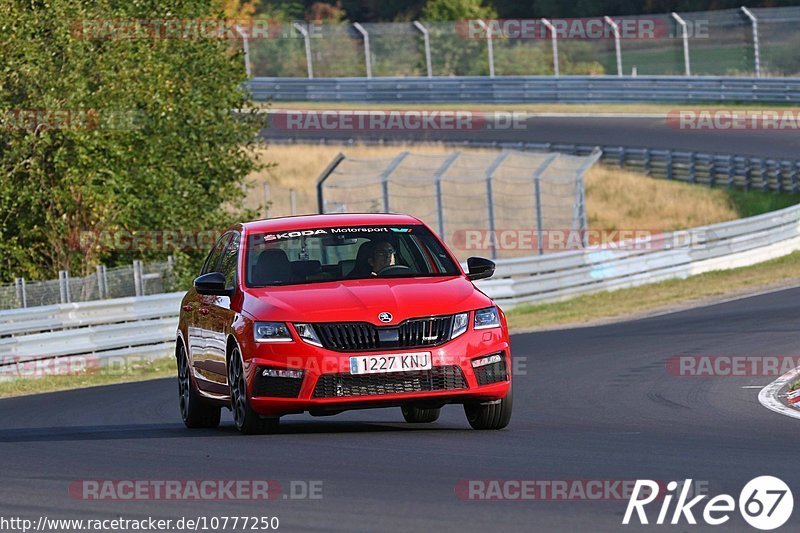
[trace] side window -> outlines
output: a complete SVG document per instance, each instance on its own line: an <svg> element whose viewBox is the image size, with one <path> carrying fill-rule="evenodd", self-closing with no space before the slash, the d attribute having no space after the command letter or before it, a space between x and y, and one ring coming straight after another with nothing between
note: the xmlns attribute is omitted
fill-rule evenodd
<svg viewBox="0 0 800 533"><path fill-rule="evenodd" d="M225 276L226 282L226 288L231 289L235 287L236 274L238 262L240 234L236 233L232 233L232 237L225 250L222 259L220 270Z"/></svg>
<svg viewBox="0 0 800 533"><path fill-rule="evenodd" d="M226 245L231 236L231 233L227 233L221 237L214 246L208 256L202 268L201 275L212 272L219 271L220 260Z"/></svg>

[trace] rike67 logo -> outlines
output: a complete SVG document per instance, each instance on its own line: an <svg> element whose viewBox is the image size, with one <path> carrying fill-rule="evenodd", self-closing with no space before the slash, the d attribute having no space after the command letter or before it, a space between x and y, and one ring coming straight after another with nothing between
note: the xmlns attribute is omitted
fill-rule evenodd
<svg viewBox="0 0 800 533"><path fill-rule="evenodd" d="M700 505L709 495L702 494L689 499L690 495L691 480L685 480L678 495L679 482L673 481L668 483L664 494L659 493L660 484L651 480L637 480L626 509L622 524L628 525L634 517L634 513L640 524L645 525L650 523L644 507L659 499L661 504L655 524L662 525L668 523L674 525L685 523L694 525L698 523L694 513L700 514L705 523L711 525L722 525L729 521L737 507L737 503L733 496L726 494L717 495ZM749 525L760 530L773 530L785 524L791 516L793 509L793 495L787 484L780 479L772 476L761 476L748 481L738 496L738 511ZM677 497L674 509L671 503Z"/></svg>

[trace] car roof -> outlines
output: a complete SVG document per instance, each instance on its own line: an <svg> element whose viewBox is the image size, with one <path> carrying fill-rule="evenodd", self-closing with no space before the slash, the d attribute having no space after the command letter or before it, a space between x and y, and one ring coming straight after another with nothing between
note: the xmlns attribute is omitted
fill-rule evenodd
<svg viewBox="0 0 800 533"><path fill-rule="evenodd" d="M420 220L412 216L404 214L370 213L338 213L336 214L318 214L281 217L255 221L244 223L243 226L248 233L273 232L333 227L389 225L421 224Z"/></svg>

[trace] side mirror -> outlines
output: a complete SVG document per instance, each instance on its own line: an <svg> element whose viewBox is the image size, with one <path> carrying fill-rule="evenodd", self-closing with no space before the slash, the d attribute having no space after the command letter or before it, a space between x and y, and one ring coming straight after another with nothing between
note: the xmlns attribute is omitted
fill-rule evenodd
<svg viewBox="0 0 800 533"><path fill-rule="evenodd" d="M211 272L195 278L194 282L194 286L198 293L202 295L229 296L232 294L232 290L226 288L226 280L224 274L217 272Z"/></svg>
<svg viewBox="0 0 800 533"><path fill-rule="evenodd" d="M494 273L496 266L494 262L488 259L480 257L470 257L467 261L468 271L467 278L473 281L491 277Z"/></svg>

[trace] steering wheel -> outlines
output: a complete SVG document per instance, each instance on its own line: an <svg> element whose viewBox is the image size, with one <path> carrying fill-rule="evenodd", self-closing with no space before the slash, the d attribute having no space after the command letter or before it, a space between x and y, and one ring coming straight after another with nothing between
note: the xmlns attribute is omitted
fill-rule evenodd
<svg viewBox="0 0 800 533"><path fill-rule="evenodd" d="M410 270L410 267L403 265L396 264L394 265L390 265L383 268L375 273L379 276L390 275L399 273L404 272Z"/></svg>

